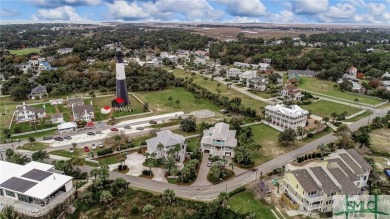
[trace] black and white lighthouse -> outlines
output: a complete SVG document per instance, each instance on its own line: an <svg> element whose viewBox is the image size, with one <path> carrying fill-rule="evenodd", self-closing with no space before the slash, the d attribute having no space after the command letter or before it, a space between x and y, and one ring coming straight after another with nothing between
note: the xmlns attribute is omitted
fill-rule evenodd
<svg viewBox="0 0 390 219"><path fill-rule="evenodd" d="M131 104L130 103L128 95L127 87L126 82L125 67L123 61L123 54L121 50L117 48L116 55L116 99L112 101L112 107L119 107L127 105Z"/></svg>

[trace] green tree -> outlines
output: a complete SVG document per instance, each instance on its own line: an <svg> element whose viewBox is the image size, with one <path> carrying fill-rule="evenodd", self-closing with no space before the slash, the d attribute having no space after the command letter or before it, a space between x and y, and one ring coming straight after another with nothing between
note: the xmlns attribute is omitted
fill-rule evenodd
<svg viewBox="0 0 390 219"><path fill-rule="evenodd" d="M34 137L29 137L28 140L32 145L32 146L36 145L34 144L36 141L36 139Z"/></svg>
<svg viewBox="0 0 390 219"><path fill-rule="evenodd" d="M120 142L122 139L123 138L119 135L115 135L114 138L114 139L117 143L119 151L121 151L121 147Z"/></svg>
<svg viewBox="0 0 390 219"><path fill-rule="evenodd" d="M229 193L225 192L221 192L218 196L218 201L222 208L223 207L224 207L227 202L229 198Z"/></svg>
<svg viewBox="0 0 390 219"><path fill-rule="evenodd" d="M165 203L169 205L173 203L175 200L176 199L174 191L169 189L168 189L164 190L164 191L162 195L162 199Z"/></svg>
<svg viewBox="0 0 390 219"><path fill-rule="evenodd" d="M158 143L157 148L158 152L159 150L160 155L163 160L165 159L164 152L164 145L160 143Z"/></svg>
<svg viewBox="0 0 390 219"><path fill-rule="evenodd" d="M109 172L109 168L108 165L102 165L99 170L99 174L98 174L100 179L104 180L108 178L110 174Z"/></svg>
<svg viewBox="0 0 390 219"><path fill-rule="evenodd" d="M6 138L9 139L11 138L10 130L8 129L3 129L3 133Z"/></svg>
<svg viewBox="0 0 390 219"><path fill-rule="evenodd" d="M278 139L278 141L284 145L289 146L293 145L295 140L296 134L295 130L293 129L288 128L283 131L283 132L279 134Z"/></svg>
<svg viewBox="0 0 390 219"><path fill-rule="evenodd" d="M14 150L10 148L8 148L8 150L7 148L5 152L6 156L6 161L10 162L11 158L14 154Z"/></svg>
<svg viewBox="0 0 390 219"><path fill-rule="evenodd" d="M104 190L103 190L100 195L100 202L103 203L108 203L112 201L113 199L113 197L110 191Z"/></svg>
<svg viewBox="0 0 390 219"><path fill-rule="evenodd" d="M234 170L235 164L234 162L230 162L229 165L232 169L233 170Z"/></svg>
<svg viewBox="0 0 390 219"><path fill-rule="evenodd" d="M6 205L2 210L0 213L0 219L20 219L21 217L14 211L14 207L11 205Z"/></svg>
<svg viewBox="0 0 390 219"><path fill-rule="evenodd" d="M90 177L94 177L95 181L96 179L99 174L99 172L100 170L96 168L95 168L91 170L90 173Z"/></svg>
<svg viewBox="0 0 390 219"><path fill-rule="evenodd" d="M197 120L193 117L187 117L189 118L181 119L180 124L180 129L183 131L188 132L192 132L196 131L197 126L196 121Z"/></svg>
<svg viewBox="0 0 390 219"><path fill-rule="evenodd" d="M17 164L24 165L30 162L32 160L25 155L20 154L22 153L14 153L10 158L9 162Z"/></svg>
<svg viewBox="0 0 390 219"><path fill-rule="evenodd" d="M180 104L180 100L176 100L175 102L177 105Z"/></svg>
<svg viewBox="0 0 390 219"><path fill-rule="evenodd" d="M40 150L38 151L33 153L31 157L33 161L43 162L47 162L47 161L50 157L47 151Z"/></svg>
<svg viewBox="0 0 390 219"><path fill-rule="evenodd" d="M353 145L352 142L352 132L348 127L347 125L343 125L338 128L338 129L334 131L333 135L337 137L338 139L338 143L341 147L345 149Z"/></svg>

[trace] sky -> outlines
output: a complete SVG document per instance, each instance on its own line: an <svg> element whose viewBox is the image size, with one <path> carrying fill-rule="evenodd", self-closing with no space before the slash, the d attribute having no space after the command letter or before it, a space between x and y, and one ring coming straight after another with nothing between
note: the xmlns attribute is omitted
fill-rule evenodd
<svg viewBox="0 0 390 219"><path fill-rule="evenodd" d="M197 22L250 23L256 22L283 23L367 23L390 24L390 0L0 0L0 20L48 22L88 22L111 21L144 22Z"/></svg>

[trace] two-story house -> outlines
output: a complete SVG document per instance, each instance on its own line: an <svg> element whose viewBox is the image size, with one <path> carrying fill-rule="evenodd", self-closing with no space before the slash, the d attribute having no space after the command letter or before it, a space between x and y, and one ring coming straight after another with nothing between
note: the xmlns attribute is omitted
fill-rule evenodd
<svg viewBox="0 0 390 219"><path fill-rule="evenodd" d="M68 107L83 106L84 104L84 99L80 97L70 97L72 98L67 98L67 105Z"/></svg>
<svg viewBox="0 0 390 219"><path fill-rule="evenodd" d="M38 97L40 99L41 99L49 94L47 92L46 86L45 86L40 85L32 89L29 95L28 94L28 98L35 99Z"/></svg>
<svg viewBox="0 0 390 219"><path fill-rule="evenodd" d="M267 87L268 82L267 81L264 77L255 77L248 80L247 81L247 87L248 87L255 90L260 91L265 91Z"/></svg>
<svg viewBox="0 0 390 219"><path fill-rule="evenodd" d="M288 84L282 89L281 93L281 97L286 98L284 99L295 100L300 100L302 97L301 90L299 90L296 86L292 84Z"/></svg>
<svg viewBox="0 0 390 219"><path fill-rule="evenodd" d="M236 130L229 130L229 125L223 122L215 123L215 126L203 131L203 136L201 140L201 148L204 153L208 153L214 156L218 156L222 157L225 156L229 156L234 157L234 149L237 145Z"/></svg>
<svg viewBox="0 0 390 219"><path fill-rule="evenodd" d="M91 105L84 105L80 106L75 106L72 108L73 114L73 120L75 121L80 120L84 120L88 122L93 120L94 119L94 115L93 106Z"/></svg>
<svg viewBox="0 0 390 219"><path fill-rule="evenodd" d="M23 105L16 108L15 114L16 122L21 122L32 121L46 117L46 109L44 108L36 108L26 105L23 101Z"/></svg>
<svg viewBox="0 0 390 219"><path fill-rule="evenodd" d="M186 149L185 138L184 136L172 133L170 130L163 130L165 131L156 132L157 136L153 138L146 140L147 146L147 153L156 153L156 158L167 158L170 152L171 150L171 152L175 150L176 145L180 145L180 150L176 152L173 153L173 157L174 155L177 162L183 162L185 158ZM161 148L159 147L160 143L163 147Z"/></svg>
<svg viewBox="0 0 390 219"><path fill-rule="evenodd" d="M285 173L284 178L281 183L281 187L283 192L282 199L293 209L303 211L306 215L310 215L315 212L327 212L332 211L335 195L345 195L352 196L362 194L362 187L367 186L368 177L372 168L354 149L340 149L326 157L324 160L298 167L291 171Z"/></svg>

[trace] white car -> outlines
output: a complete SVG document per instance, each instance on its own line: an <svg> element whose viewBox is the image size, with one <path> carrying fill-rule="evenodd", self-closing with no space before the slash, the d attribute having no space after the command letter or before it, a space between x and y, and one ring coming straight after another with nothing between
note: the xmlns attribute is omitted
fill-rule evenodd
<svg viewBox="0 0 390 219"><path fill-rule="evenodd" d="M97 147L95 143L93 143L91 147L92 149L96 149Z"/></svg>
<svg viewBox="0 0 390 219"><path fill-rule="evenodd" d="M74 153L74 148L70 148L69 151L69 153Z"/></svg>
<svg viewBox="0 0 390 219"><path fill-rule="evenodd" d="M101 143L103 142L99 142L98 145L99 148L103 148L105 146Z"/></svg>

